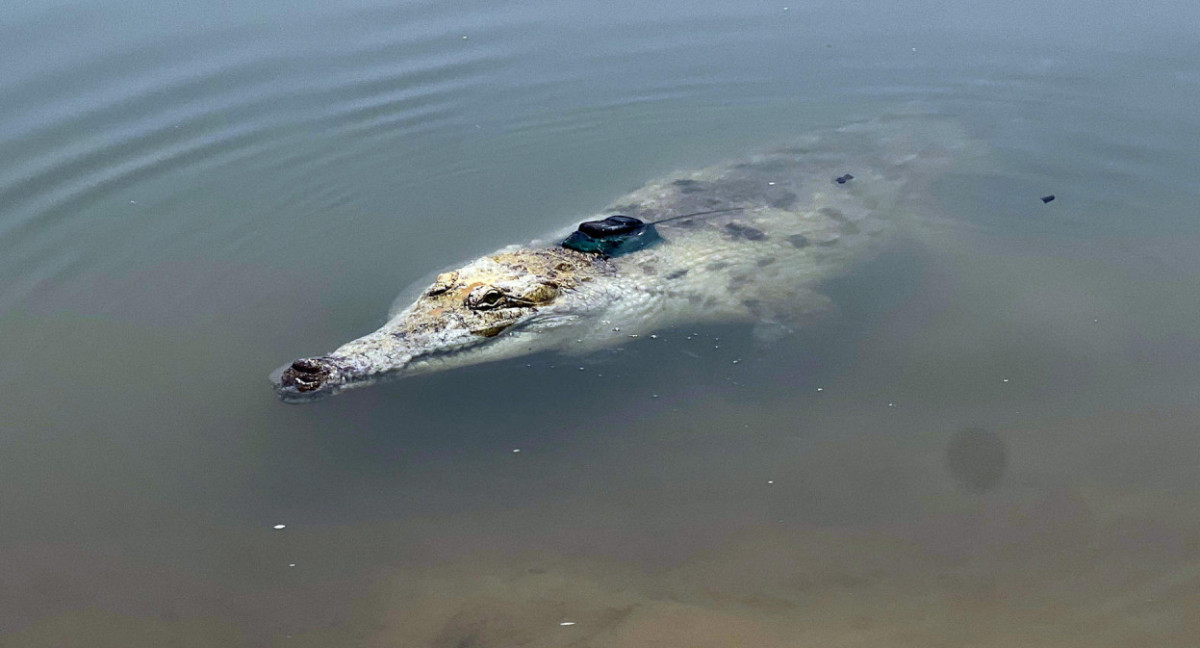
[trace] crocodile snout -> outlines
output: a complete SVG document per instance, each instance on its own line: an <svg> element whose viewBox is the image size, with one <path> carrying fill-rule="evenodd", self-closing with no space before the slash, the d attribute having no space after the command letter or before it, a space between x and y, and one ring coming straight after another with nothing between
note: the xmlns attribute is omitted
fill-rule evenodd
<svg viewBox="0 0 1200 648"><path fill-rule="evenodd" d="M309 393L320 389L329 382L334 373L334 368L328 360L321 358L304 358L295 361L282 372L279 379L279 386L283 389L292 389L301 393Z"/></svg>

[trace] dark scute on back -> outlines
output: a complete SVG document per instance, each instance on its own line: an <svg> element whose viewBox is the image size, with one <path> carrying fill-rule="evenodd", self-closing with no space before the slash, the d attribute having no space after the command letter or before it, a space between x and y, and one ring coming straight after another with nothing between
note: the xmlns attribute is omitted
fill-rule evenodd
<svg viewBox="0 0 1200 648"><path fill-rule="evenodd" d="M744 239L752 241L759 241L767 239L767 235L759 229L739 223L733 222L725 225L725 232L731 237L735 239Z"/></svg>

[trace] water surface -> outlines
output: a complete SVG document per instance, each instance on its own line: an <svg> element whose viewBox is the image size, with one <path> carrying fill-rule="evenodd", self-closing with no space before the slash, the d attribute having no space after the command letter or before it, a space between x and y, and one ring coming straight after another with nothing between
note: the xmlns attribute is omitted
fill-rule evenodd
<svg viewBox="0 0 1200 648"><path fill-rule="evenodd" d="M160 3L95 0L10 5L0 25L0 559L1 646L733 646L1189 646L1200 633L1200 449L1197 221L1200 61L1191 2L975 6L969 3L459 2ZM286 359L327 350L379 326L398 291L431 271L582 219L650 178L739 156L820 129L916 107L959 122L987 153L940 179L926 226L825 288L837 310L765 349L738 326L669 331L585 361L542 356L387 384L300 408L276 402L265 376Z"/></svg>

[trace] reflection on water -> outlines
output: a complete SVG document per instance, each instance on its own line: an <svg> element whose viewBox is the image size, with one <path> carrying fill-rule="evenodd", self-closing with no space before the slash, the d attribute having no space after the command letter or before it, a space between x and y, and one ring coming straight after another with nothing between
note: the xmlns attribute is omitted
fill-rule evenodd
<svg viewBox="0 0 1200 648"><path fill-rule="evenodd" d="M1194 143L1200 135L1193 6L1159 0L1127 18L1071 3L1022 11L909 3L884 9L837 4L635 3L568 7L532 0L504 3L305 3L176 7L97 0L13 7L0 31L0 523L0 646L865 646L1192 646L1200 632L1200 439L1195 398L1200 351ZM957 121L987 145L987 155L941 178L923 222L870 262L824 286L836 310L765 348L740 326L668 330L586 359L544 355L380 386L300 409L279 404L262 376L281 361L376 329L399 289L429 272L579 220L652 178L742 155L827 127L892 112L912 103Z"/></svg>

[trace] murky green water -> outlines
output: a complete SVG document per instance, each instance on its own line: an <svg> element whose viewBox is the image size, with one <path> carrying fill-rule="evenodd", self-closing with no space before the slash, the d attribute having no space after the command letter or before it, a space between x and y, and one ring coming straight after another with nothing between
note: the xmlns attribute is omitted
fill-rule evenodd
<svg viewBox="0 0 1200 648"><path fill-rule="evenodd" d="M1200 332L1200 180L1200 57L1192 2L973 6L969 3L327 2L175 5L97 0L7 5L0 26L0 646L16 646L1192 646L1200 632ZM738 326L667 332L581 362L547 355L387 384L299 408L278 403L265 377L288 359L329 349L380 325L395 294L430 271L580 220L646 180L915 105L961 123L986 153L941 179L927 227L825 287L837 311L765 349Z"/></svg>

